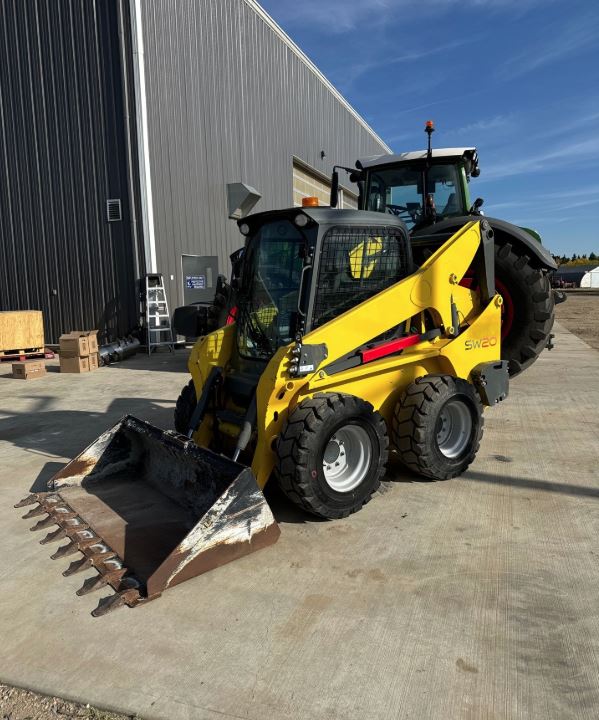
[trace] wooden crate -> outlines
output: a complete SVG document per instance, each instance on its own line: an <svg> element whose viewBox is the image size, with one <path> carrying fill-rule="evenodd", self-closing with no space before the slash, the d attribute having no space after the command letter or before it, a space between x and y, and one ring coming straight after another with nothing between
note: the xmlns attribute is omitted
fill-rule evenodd
<svg viewBox="0 0 599 720"><path fill-rule="evenodd" d="M29 351L35 349L43 349L44 342L43 316L41 311L32 310L24 311L0 311L0 351L6 354L12 351Z"/></svg>

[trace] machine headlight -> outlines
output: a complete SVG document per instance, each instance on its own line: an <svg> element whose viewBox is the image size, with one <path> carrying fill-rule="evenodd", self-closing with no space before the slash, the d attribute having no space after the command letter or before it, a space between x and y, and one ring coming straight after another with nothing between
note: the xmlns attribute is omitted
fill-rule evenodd
<svg viewBox="0 0 599 720"><path fill-rule="evenodd" d="M245 236L249 235L250 229L250 228L248 224L247 223L243 223L239 225L239 229L241 233Z"/></svg>
<svg viewBox="0 0 599 720"><path fill-rule="evenodd" d="M296 216L294 220L295 224L299 227L304 227L308 224L309 220L309 219L305 214L301 213Z"/></svg>

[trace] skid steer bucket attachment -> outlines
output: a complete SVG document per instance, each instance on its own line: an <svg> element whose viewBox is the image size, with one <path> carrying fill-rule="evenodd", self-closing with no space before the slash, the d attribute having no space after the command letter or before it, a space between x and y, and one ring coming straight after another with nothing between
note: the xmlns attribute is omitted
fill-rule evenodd
<svg viewBox="0 0 599 720"><path fill-rule="evenodd" d="M86 581L77 593L81 594L110 585L117 593L102 600L92 614L98 616L125 604L131 607L158 596L167 588L275 542L280 531L250 469L200 446L180 435L159 429L131 416L125 416L117 425L102 435L49 481L49 491L30 495L14 507L37 504L23 518L41 517L32 530L50 528L42 544L62 539L69 541L51 556L55 559L78 553L83 554L62 574L67 575L93 567L99 574Z"/></svg>

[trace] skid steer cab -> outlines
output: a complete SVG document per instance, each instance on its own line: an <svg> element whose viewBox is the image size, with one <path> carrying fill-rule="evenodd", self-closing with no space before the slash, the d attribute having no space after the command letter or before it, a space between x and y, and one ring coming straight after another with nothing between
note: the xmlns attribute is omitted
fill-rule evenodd
<svg viewBox="0 0 599 720"><path fill-rule="evenodd" d="M235 321L198 340L188 362L192 380L178 399L176 427L198 444L250 465L261 489L272 475L290 500L315 516L338 519L360 509L379 486L391 447L409 470L440 480L461 474L474 459L482 437L482 408L502 401L508 394L508 364L501 360L501 296L495 293L493 232L485 221L467 223L416 269L413 262L408 229L399 218L366 211L306 207L252 215L237 223L246 240L232 311ZM476 292L460 282L473 267L478 281Z"/></svg>
<svg viewBox="0 0 599 720"><path fill-rule="evenodd" d="M400 218L374 212L308 207L253 215L238 224L247 241L239 262L233 321L198 340L190 355L189 366L192 378L177 402L175 425L179 432L163 431L129 415L103 434L50 480L48 492L30 494L16 506L34 505L24 517L40 517L32 529L49 529L41 544L66 540L51 557L58 559L77 554L63 575L95 570L78 591L79 595L110 586L116 593L102 599L92 614L98 616L123 605L136 606L154 598L172 586L277 541L279 529L261 490L272 475L292 503L321 518L342 518L362 508L379 486L391 447L408 470L439 480L461 474L475 458L483 433L482 409L504 400L508 392L508 362L501 360L501 296L494 291L493 232L485 220L467 223L415 269L408 232ZM476 274L476 290L461 283L468 269Z"/></svg>

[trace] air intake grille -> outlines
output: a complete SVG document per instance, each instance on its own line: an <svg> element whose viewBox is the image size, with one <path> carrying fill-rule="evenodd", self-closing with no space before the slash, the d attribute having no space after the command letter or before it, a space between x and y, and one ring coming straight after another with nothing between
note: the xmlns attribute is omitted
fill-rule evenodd
<svg viewBox="0 0 599 720"><path fill-rule="evenodd" d="M120 199L109 199L106 201L107 219L108 222L117 222L122 220L121 201Z"/></svg>
<svg viewBox="0 0 599 720"><path fill-rule="evenodd" d="M323 238L318 275L318 282L315 296L312 328L319 327L409 275L413 271L410 241L406 232L400 227L389 226L373 227L338 227L329 229Z"/></svg>

